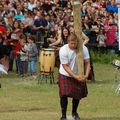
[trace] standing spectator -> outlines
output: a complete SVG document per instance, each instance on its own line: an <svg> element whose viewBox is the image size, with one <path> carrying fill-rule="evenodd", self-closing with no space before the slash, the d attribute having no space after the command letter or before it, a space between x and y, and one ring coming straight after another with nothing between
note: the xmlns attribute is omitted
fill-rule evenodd
<svg viewBox="0 0 120 120"><path fill-rule="evenodd" d="M2 64L5 68L6 71L8 71L9 66L8 57L7 50L8 52L7 48L8 46L6 44L6 29L3 23L4 21L4 20L0 15L0 64Z"/></svg>
<svg viewBox="0 0 120 120"><path fill-rule="evenodd" d="M31 33L32 31L31 32L34 21L32 17L31 18L32 14L30 11L26 11L24 14L24 20L22 22L24 25L24 31L23 32L27 34L27 33Z"/></svg>
<svg viewBox="0 0 120 120"><path fill-rule="evenodd" d="M28 41L28 69L30 73L33 77L36 77L36 65L38 52L36 44L34 42L35 38L31 35L30 36L29 35L27 39Z"/></svg>
<svg viewBox="0 0 120 120"><path fill-rule="evenodd" d="M108 24L109 25L105 27L105 31L106 37L107 37L105 42L107 46L112 47L113 47L116 41L116 36L117 26L113 23L114 22L110 20Z"/></svg>
<svg viewBox="0 0 120 120"><path fill-rule="evenodd" d="M54 30L55 22L55 18L52 14L50 17L49 26L49 32L48 30L49 37L54 34Z"/></svg>
<svg viewBox="0 0 120 120"><path fill-rule="evenodd" d="M83 17L82 18L82 22L83 20L82 27L82 31L88 36L90 36L90 28L91 22L89 17L87 16Z"/></svg>
<svg viewBox="0 0 120 120"><path fill-rule="evenodd" d="M103 32L103 30L100 30L98 35L97 38L98 43L98 47L105 47L106 46L105 43L106 37Z"/></svg>
<svg viewBox="0 0 120 120"><path fill-rule="evenodd" d="M12 49L9 59L9 71L12 71L13 69L13 63L15 59L16 63L16 73L19 74L20 72L20 68L19 70L20 66L20 57L19 52L21 48L20 42L19 41L19 37L18 37L21 32L20 27L20 21L16 20L15 20L12 27L13 29L12 33L11 34L11 43L10 44L12 45Z"/></svg>
<svg viewBox="0 0 120 120"><path fill-rule="evenodd" d="M23 34L19 35L19 37L21 46L20 55L20 75L23 77L27 74L28 70L28 47L26 41L26 36Z"/></svg>
<svg viewBox="0 0 120 120"><path fill-rule="evenodd" d="M96 47L98 43L96 40L97 40L97 36L99 31L99 27L97 22L97 18L95 17L91 23L90 28L90 33L89 37L90 39L90 43L95 45Z"/></svg>
<svg viewBox="0 0 120 120"><path fill-rule="evenodd" d="M43 14L42 13L38 19L35 19L33 27L33 29L35 32L37 38L37 42L38 42L42 41L43 43L44 39L45 31L49 30L48 29L48 22L45 18L45 15Z"/></svg>

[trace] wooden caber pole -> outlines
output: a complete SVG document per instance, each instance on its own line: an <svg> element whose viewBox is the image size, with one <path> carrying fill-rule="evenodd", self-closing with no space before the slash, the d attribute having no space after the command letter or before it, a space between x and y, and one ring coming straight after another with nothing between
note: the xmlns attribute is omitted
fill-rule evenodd
<svg viewBox="0 0 120 120"><path fill-rule="evenodd" d="M83 51L82 53L83 49L82 51L83 46L82 31L82 27L81 23L82 25L80 13L81 11L81 6L82 6L80 2L80 0L72 0L73 11L74 23L74 29L76 34L79 39L79 41L77 53L77 61L78 71L78 75L84 75L84 70L83 55Z"/></svg>

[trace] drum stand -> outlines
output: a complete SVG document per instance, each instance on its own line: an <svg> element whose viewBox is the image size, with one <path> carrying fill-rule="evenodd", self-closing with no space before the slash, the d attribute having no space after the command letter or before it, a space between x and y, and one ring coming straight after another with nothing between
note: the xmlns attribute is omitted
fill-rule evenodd
<svg viewBox="0 0 120 120"><path fill-rule="evenodd" d="M51 72L44 72L40 71L40 74L38 80L38 84L43 83L41 82L45 80L47 84L47 82L48 78L50 80L50 84L55 84L53 72L49 71Z"/></svg>
<svg viewBox="0 0 120 120"><path fill-rule="evenodd" d="M54 74L52 73L54 73L54 69L52 69L54 66L53 67L54 63L52 63L56 60L50 61L50 64L53 64L51 65L45 64L48 62L49 62L50 59L47 57L50 57L52 54L48 52L49 53L45 53L44 51L43 55L41 51L42 56L41 54L40 58L41 56L40 61L40 73L38 77L38 84L41 83L43 82L41 81L46 81L47 84L47 81L49 78L50 84L55 84L54 78ZM46 61L46 63L45 62L43 63L41 62ZM46 51L50 51L48 50L46 50ZM45 48L44 50L45 52ZM54 51L53 49L52 51Z"/></svg>

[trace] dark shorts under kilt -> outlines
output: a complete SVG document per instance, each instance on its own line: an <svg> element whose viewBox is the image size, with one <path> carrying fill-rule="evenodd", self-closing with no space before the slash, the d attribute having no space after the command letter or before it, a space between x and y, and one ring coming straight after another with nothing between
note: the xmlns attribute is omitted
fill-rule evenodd
<svg viewBox="0 0 120 120"><path fill-rule="evenodd" d="M65 76L59 73L58 76L59 91L60 97L65 96L66 96L76 99L80 99L86 97L88 93L86 82L80 82L76 80L73 78Z"/></svg>

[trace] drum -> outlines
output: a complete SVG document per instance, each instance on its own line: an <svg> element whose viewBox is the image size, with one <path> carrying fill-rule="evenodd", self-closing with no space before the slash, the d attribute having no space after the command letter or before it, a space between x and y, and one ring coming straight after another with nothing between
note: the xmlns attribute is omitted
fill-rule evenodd
<svg viewBox="0 0 120 120"><path fill-rule="evenodd" d="M42 49L42 52L41 50L39 59L40 65L40 71L43 72L47 73L52 72L54 72L55 60L55 53L54 49L49 48L45 49L46 48Z"/></svg>

